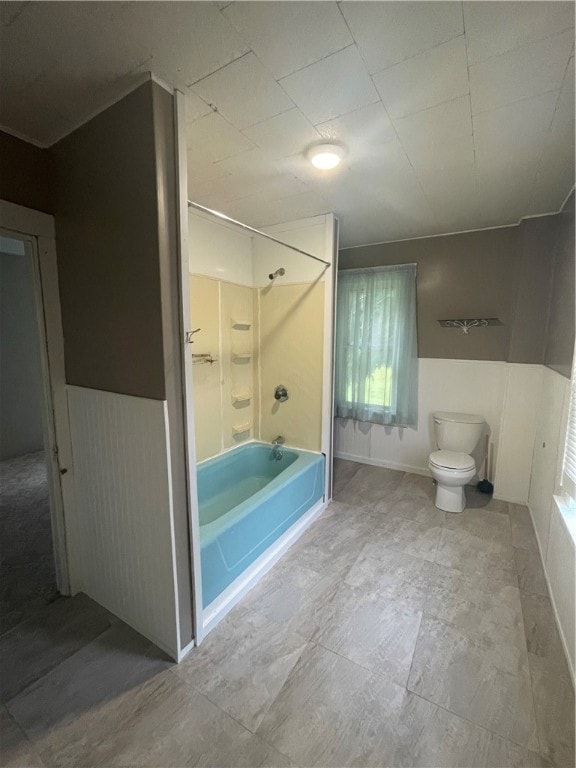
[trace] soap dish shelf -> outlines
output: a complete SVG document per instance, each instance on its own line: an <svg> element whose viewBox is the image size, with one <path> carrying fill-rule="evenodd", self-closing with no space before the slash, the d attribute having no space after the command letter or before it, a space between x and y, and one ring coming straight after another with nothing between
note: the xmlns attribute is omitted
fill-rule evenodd
<svg viewBox="0 0 576 768"><path fill-rule="evenodd" d="M248 432L252 429L252 422L247 422L242 424L232 427L232 432L234 436Z"/></svg>
<svg viewBox="0 0 576 768"><path fill-rule="evenodd" d="M245 319L232 319L232 327L237 330L246 331L250 330L252 325L252 321Z"/></svg>
<svg viewBox="0 0 576 768"><path fill-rule="evenodd" d="M232 396L232 402L233 404L246 402L250 402L252 398L252 392L241 392L239 393L232 393L231 398Z"/></svg>

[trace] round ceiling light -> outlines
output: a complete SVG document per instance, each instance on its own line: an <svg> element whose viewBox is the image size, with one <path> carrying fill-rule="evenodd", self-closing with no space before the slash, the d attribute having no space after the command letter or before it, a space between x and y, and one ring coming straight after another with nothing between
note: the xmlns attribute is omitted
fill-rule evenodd
<svg viewBox="0 0 576 768"><path fill-rule="evenodd" d="M340 163L344 156L344 150L340 145L324 143L315 145L308 150L307 156L311 163L317 168L323 170L329 170L334 168Z"/></svg>

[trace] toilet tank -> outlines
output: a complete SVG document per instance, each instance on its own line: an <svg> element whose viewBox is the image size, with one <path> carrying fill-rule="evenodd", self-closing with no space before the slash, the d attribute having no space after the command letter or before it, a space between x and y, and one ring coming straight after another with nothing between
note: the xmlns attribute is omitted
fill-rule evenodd
<svg viewBox="0 0 576 768"><path fill-rule="evenodd" d="M451 412L433 412L433 420L435 437L439 449L466 453L470 454L475 449L484 433L486 426L484 417L474 414Z"/></svg>

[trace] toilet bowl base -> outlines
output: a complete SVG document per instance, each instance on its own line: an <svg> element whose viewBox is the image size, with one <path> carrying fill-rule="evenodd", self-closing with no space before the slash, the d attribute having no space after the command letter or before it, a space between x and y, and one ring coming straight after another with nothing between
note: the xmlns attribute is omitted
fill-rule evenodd
<svg viewBox="0 0 576 768"><path fill-rule="evenodd" d="M446 486L437 481L436 490L435 506L439 509L447 512L456 513L460 513L464 510L466 501L465 498L464 485L452 486Z"/></svg>

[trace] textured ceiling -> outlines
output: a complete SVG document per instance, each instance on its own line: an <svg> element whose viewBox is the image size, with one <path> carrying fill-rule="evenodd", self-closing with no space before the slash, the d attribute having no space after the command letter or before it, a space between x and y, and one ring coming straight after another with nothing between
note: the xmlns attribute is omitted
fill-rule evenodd
<svg viewBox="0 0 576 768"><path fill-rule="evenodd" d="M404 2L61 2L2 3L1 96L0 123L12 132L48 146L96 112L140 74L149 70L187 94L189 192L193 199L257 227L333 210L341 220L341 244L353 245L514 223L523 216L557 211L574 183L574 4L570 2ZM315 171L303 156L307 147L325 137L344 143L348 153L342 166L331 172Z"/></svg>

